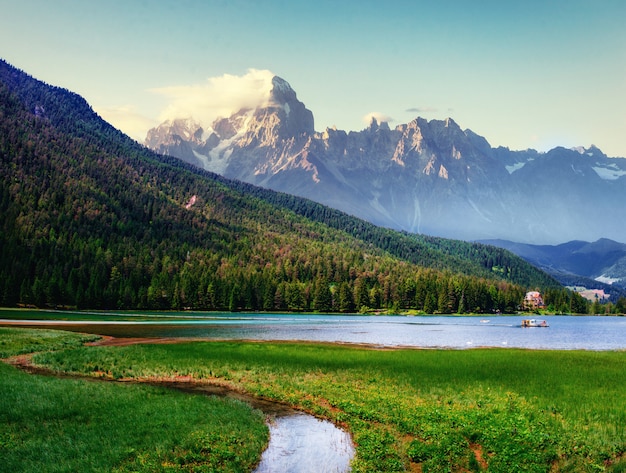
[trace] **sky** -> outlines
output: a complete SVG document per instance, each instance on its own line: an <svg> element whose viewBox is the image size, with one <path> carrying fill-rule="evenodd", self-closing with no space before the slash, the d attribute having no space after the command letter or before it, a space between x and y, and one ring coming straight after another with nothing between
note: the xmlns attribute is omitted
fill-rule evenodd
<svg viewBox="0 0 626 473"><path fill-rule="evenodd" d="M278 75L289 82L299 98L313 113L317 132L333 126L348 131L365 129L368 115L383 118L393 127L420 116L429 119L453 118L459 125L485 137L492 146L505 146L515 150L596 145L609 156L626 156L626 0L501 0L395 1L189 0L154 1L142 0L0 0L0 57L38 79L81 94L103 118L141 142L149 129L175 113L197 114L201 121L227 115L233 108L252 101L269 76Z"/></svg>

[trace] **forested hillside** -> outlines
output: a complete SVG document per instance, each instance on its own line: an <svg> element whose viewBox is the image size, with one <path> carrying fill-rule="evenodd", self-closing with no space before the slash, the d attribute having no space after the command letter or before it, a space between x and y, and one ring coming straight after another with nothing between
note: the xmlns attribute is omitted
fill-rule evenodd
<svg viewBox="0 0 626 473"><path fill-rule="evenodd" d="M546 289L561 310L583 311L579 298L560 288L554 280L506 251L486 246L398 233L382 229L308 201L227 180L148 151L97 117L83 99L68 91L43 84L0 61L0 305L63 306L89 308L352 311L362 309L416 309L428 312L509 311L516 308L528 288Z"/></svg>

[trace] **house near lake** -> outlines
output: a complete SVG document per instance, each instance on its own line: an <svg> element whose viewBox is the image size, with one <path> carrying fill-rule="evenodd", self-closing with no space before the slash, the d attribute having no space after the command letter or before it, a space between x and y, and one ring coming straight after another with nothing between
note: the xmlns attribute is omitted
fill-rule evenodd
<svg viewBox="0 0 626 473"><path fill-rule="evenodd" d="M545 306L541 293L537 291L531 291L527 292L524 298L523 305L524 310L534 310L541 309L545 308Z"/></svg>

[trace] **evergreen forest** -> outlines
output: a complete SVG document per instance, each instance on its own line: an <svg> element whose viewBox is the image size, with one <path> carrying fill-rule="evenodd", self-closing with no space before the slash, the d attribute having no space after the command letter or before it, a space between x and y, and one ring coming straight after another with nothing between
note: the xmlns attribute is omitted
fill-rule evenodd
<svg viewBox="0 0 626 473"><path fill-rule="evenodd" d="M78 94L42 83L0 60L0 306L14 306L95 309L319 311L323 312L398 311L413 310L428 313L474 313L512 312L518 309L527 290L542 290L546 303L559 313L586 313L589 308L584 298L561 287L554 279L505 250L485 245L398 232L376 226L310 201L232 181L146 149L102 120Z"/></svg>

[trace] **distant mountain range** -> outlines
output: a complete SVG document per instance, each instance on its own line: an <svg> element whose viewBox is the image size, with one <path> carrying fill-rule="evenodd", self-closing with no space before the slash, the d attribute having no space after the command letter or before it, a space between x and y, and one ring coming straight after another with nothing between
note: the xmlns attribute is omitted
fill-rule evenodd
<svg viewBox="0 0 626 473"><path fill-rule="evenodd" d="M601 239L594 242L573 241L557 245L533 245L501 240L484 240L482 243L506 249L516 254L537 267L545 271L566 286L581 286L591 289L603 289L605 293L613 295L614 299L619 296L626 296L626 244L620 243L607 239Z"/></svg>
<svg viewBox="0 0 626 473"><path fill-rule="evenodd" d="M514 151L502 147L494 148L482 137L468 129L463 131L452 119L428 121L420 117L392 129L385 123L371 122L370 126L358 133L332 129L315 132L313 115L297 97L295 91L281 78L275 76L268 104L254 109L245 109L209 124L200 123L189 117L168 121L149 131L145 143L150 149L174 156L207 170L267 188L305 197L383 226L407 231L467 240L502 239L531 243L555 244L576 239L594 241L600 238L622 239L626 228L626 158L609 158L596 147L572 149L558 147L544 154L534 150Z"/></svg>

